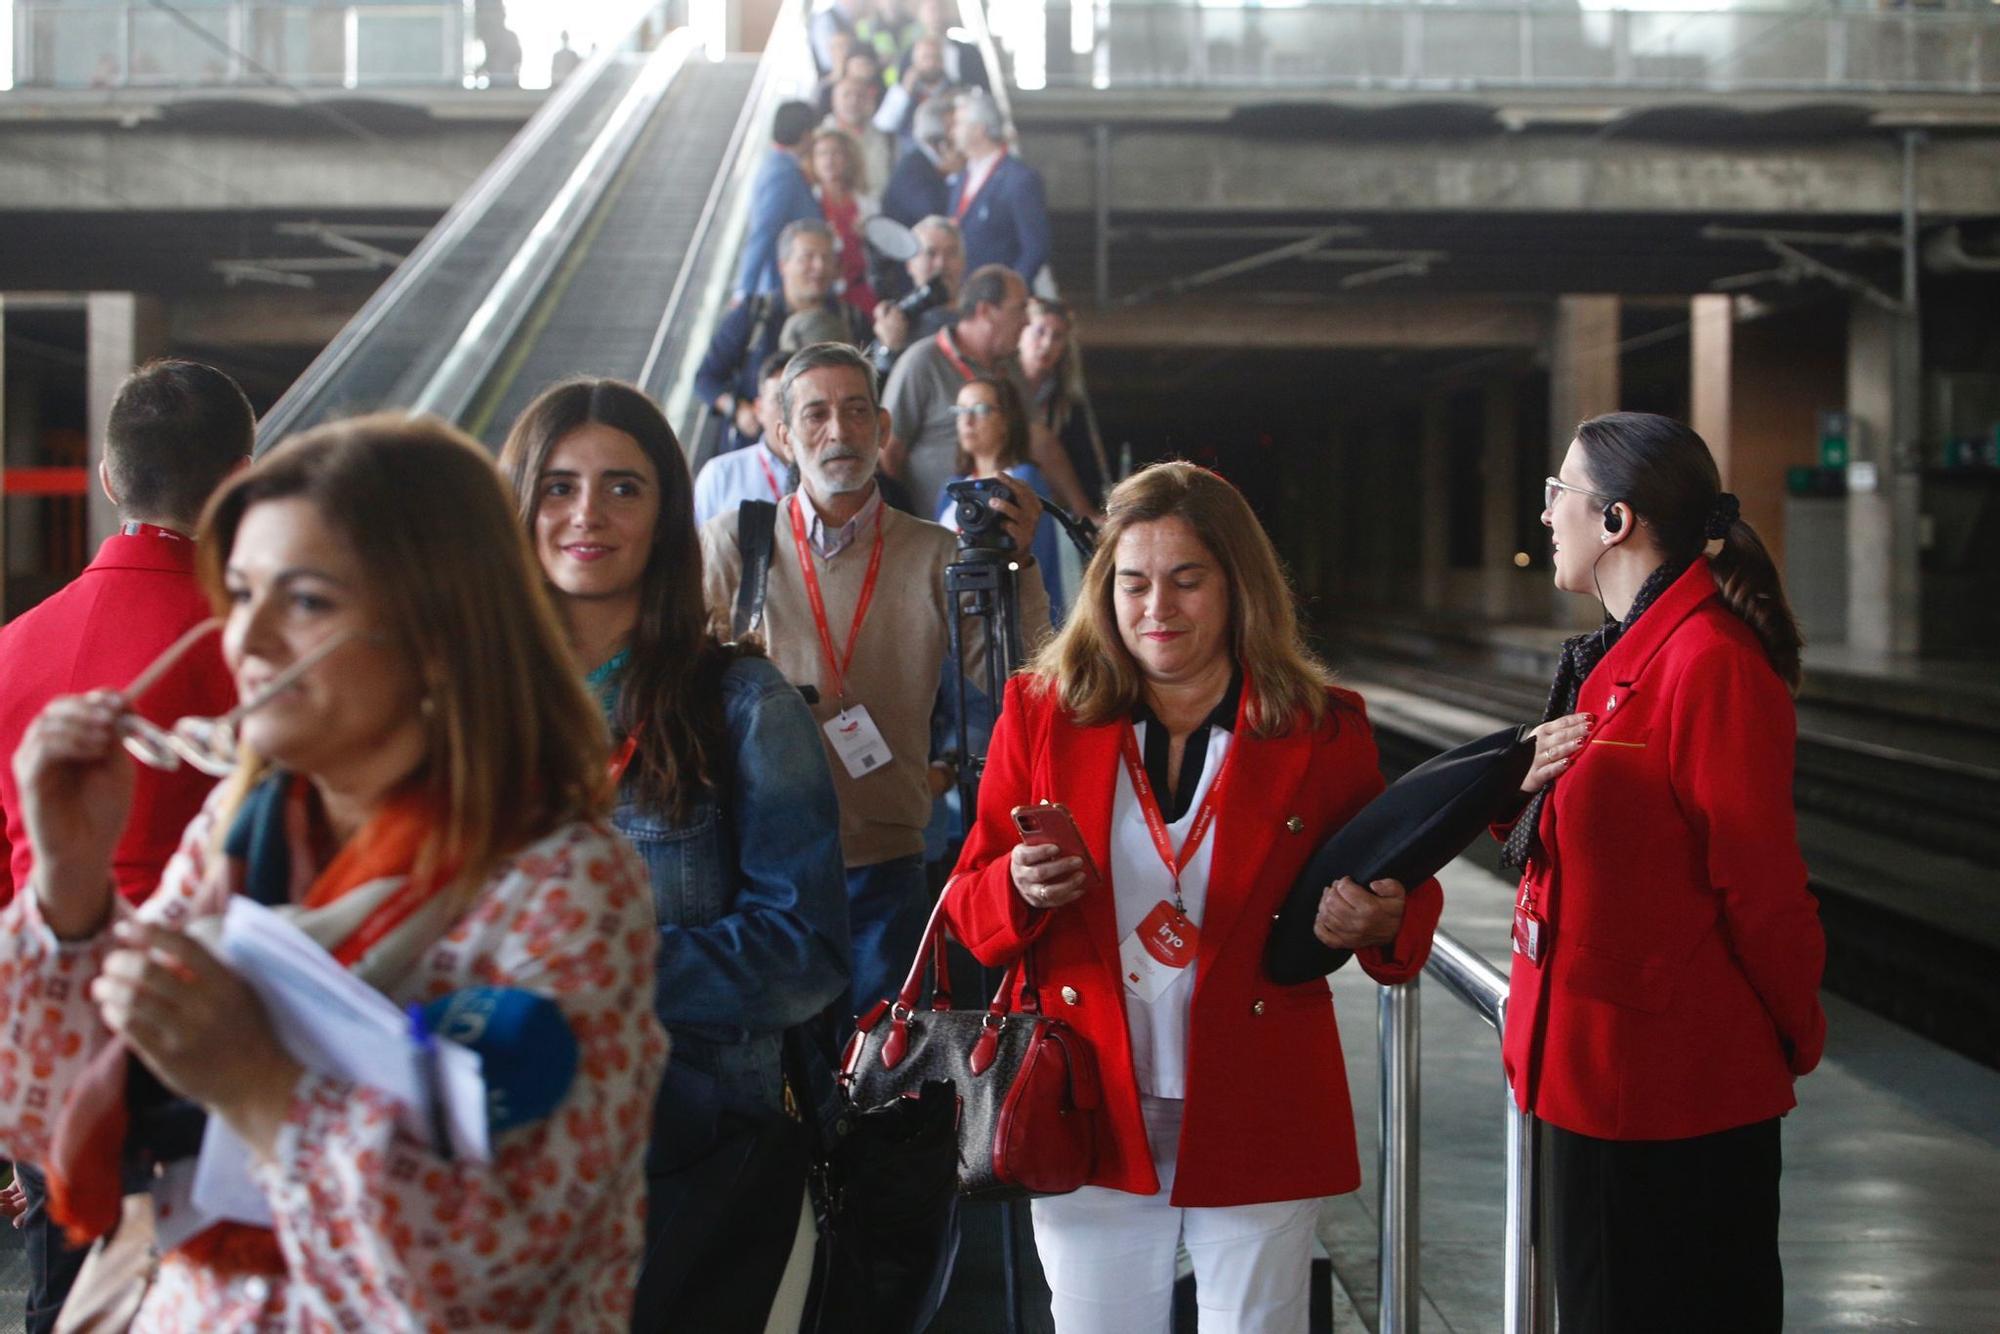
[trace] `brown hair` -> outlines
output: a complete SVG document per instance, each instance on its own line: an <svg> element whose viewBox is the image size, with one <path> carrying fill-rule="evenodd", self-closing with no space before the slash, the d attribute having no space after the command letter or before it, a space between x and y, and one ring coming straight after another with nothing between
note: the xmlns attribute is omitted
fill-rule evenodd
<svg viewBox="0 0 2000 1334"><path fill-rule="evenodd" d="M867 186L866 167L858 141L847 131L831 126L822 126L813 132L809 154L824 140L837 140L842 147L848 163L848 168L843 186L850 195L865 193ZM815 182L823 188L828 184L814 175Z"/></svg>
<svg viewBox="0 0 2000 1334"><path fill-rule="evenodd" d="M568 822L600 812L607 761L605 730L571 664L562 633L490 457L476 442L439 420L384 413L335 422L286 439L216 493L203 518L197 550L201 577L219 612L227 607L222 573L244 516L258 503L297 498L308 502L353 545L390 641L410 658L426 692L425 757L415 776L444 819L420 853L417 873L457 863L456 892L470 897L504 857ZM233 780L238 801L264 773L267 763L248 756Z"/></svg>
<svg viewBox="0 0 2000 1334"><path fill-rule="evenodd" d="M1221 476L1186 462L1153 464L1120 483L1106 500L1107 520L1084 575L1078 601L1061 632L1038 653L1030 669L1036 680L1057 691L1062 705L1083 725L1099 725L1127 716L1141 700L1142 676L1120 637L1114 606L1116 552L1123 534L1134 526L1170 518L1185 520L1228 578L1231 653L1248 670L1249 726L1258 737L1282 735L1302 721L1316 726L1328 716L1330 674L1303 643L1292 593L1274 548L1242 494Z"/></svg>
<svg viewBox="0 0 2000 1334"><path fill-rule="evenodd" d="M997 463L1001 470L1027 462L1029 457L1029 430L1026 410L1018 391L1010 380L981 373L969 379L961 388L979 385L987 387L993 391L1004 429L1001 453ZM976 463L961 444L955 452L955 469L959 474L971 476Z"/></svg>
<svg viewBox="0 0 2000 1334"><path fill-rule="evenodd" d="M708 630L699 531L694 519L692 480L677 437L655 404L634 386L615 380L579 376L544 389L516 421L500 454L500 470L512 485L520 527L532 536L540 495L540 478L550 454L563 439L586 424L597 423L630 435L652 464L659 480L659 508L640 590L640 608L613 716L618 735L640 734L632 775L641 797L680 823L705 785L721 781L727 751L720 679L737 652L721 645Z"/></svg>
<svg viewBox="0 0 2000 1334"><path fill-rule="evenodd" d="M1800 685L1802 637L1773 560L1753 528L1737 516L1733 505L1721 513L1722 491L1717 467L1705 441L1688 425L1657 414L1622 412L1593 417L1578 425L1575 436L1596 490L1630 505L1639 522L1648 526L1667 561L1684 563L1704 554L1712 519L1722 533L1720 550L1708 560L1725 604L1754 631L1774 669L1795 694Z"/></svg>

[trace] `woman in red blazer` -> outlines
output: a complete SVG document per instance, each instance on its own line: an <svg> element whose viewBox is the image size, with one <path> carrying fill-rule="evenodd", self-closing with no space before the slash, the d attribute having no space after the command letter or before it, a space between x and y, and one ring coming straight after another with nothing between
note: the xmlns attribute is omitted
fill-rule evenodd
<svg viewBox="0 0 2000 1334"><path fill-rule="evenodd" d="M1773 565L1694 431L1665 417L1621 412L1584 422L1545 498L1558 588L1602 600L1606 625L1567 643L1504 860L1526 866L1518 894L1504 1064L1517 1102L1552 1126L1558 1307L1565 1331L1777 1331L1784 1295L1777 1251L1779 1117L1794 1105L1792 1082L1819 1062L1826 1025L1817 994L1825 946L1796 839L1792 787L1800 639Z"/></svg>
<svg viewBox="0 0 2000 1334"><path fill-rule="evenodd" d="M977 816L944 903L953 933L990 967L1031 952L1042 1002L1092 1042L1104 1088L1092 1185L1032 1206L1058 1332L1169 1330L1176 1247L1184 1242L1194 1261L1205 1330L1305 1331L1310 1248L1318 1197L1356 1189L1360 1179L1339 1042L1326 982L1275 986L1259 965L1271 917L1315 848L1384 786L1360 698L1334 688L1300 642L1289 592L1270 544L1241 495L1217 475L1180 462L1149 468L1118 486L1075 613L1027 674L1010 683L982 781ZM1434 881L1411 890L1386 879L1366 888L1347 880L1327 888L1315 929L1382 982L1406 981L1422 968L1442 903ZM1020 841L1010 812L1049 800L1071 808L1090 860Z"/></svg>

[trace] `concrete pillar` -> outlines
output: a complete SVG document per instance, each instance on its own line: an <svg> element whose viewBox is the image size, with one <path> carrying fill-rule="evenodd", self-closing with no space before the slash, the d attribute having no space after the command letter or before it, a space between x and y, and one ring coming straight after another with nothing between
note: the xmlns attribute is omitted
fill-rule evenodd
<svg viewBox="0 0 2000 1334"><path fill-rule="evenodd" d="M1449 554L1449 459L1447 410L1443 396L1433 393L1423 403L1421 423L1419 492L1421 545L1419 563L1419 601L1425 612L1438 613L1445 609Z"/></svg>
<svg viewBox="0 0 2000 1334"><path fill-rule="evenodd" d="M91 447L89 465L93 471L102 454L110 407L120 384L138 365L164 351L167 327L164 309L156 298L133 292L93 292L86 297L86 365L87 420ZM99 486L88 487L89 555L117 528L117 514Z"/></svg>
<svg viewBox="0 0 2000 1334"><path fill-rule="evenodd" d="M1847 363L1847 402L1854 429L1850 444L1849 491L1847 515L1848 577L1848 641L1851 648L1873 653L1916 653L1920 635L1918 550L1920 475L1899 465L1898 443L1914 439L1913 404L1900 405L1906 418L1898 419L1898 341L1903 335L1900 316L1857 297L1850 309Z"/></svg>
<svg viewBox="0 0 2000 1334"><path fill-rule="evenodd" d="M1690 300L1690 425L1706 441L1716 461L1724 489L1733 489L1732 440L1734 298L1719 294L1699 294Z"/></svg>
<svg viewBox="0 0 2000 1334"><path fill-rule="evenodd" d="M1513 564L1519 520L1516 481L1521 443L1517 438L1518 415L1515 382L1511 379L1497 379L1484 387L1483 400L1481 601L1481 612L1488 620L1505 621L1514 617L1513 592L1520 584L1524 573Z"/></svg>
<svg viewBox="0 0 2000 1334"><path fill-rule="evenodd" d="M1595 415L1617 410L1620 405L1620 299L1615 295L1566 295L1557 298L1550 341L1550 476L1557 473L1573 439L1576 423ZM1552 589L1555 624L1580 628L1592 627L1602 616L1596 603Z"/></svg>

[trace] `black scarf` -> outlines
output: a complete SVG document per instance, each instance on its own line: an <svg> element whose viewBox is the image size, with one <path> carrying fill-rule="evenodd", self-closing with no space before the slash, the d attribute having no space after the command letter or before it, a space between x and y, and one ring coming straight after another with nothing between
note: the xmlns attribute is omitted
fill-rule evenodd
<svg viewBox="0 0 2000 1334"><path fill-rule="evenodd" d="M1657 599L1692 565L1692 561L1662 563L1642 584L1622 624L1607 617L1598 629L1564 641L1543 721L1548 721L1574 713L1582 684L1622 636ZM1538 832L1540 814L1555 780L1551 780L1533 795L1512 828L1500 858L1503 866L1520 868L1543 851Z"/></svg>

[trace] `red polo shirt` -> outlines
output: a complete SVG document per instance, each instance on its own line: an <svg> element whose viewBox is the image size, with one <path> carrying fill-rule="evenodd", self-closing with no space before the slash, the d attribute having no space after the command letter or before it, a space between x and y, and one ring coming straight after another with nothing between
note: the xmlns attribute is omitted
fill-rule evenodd
<svg viewBox="0 0 2000 1334"><path fill-rule="evenodd" d="M194 575L194 542L150 525L135 533L110 536L90 566L72 583L0 628L0 810L5 830L0 835L0 904L11 899L15 886L25 886L33 866L11 760L29 724L54 697L105 687L121 690L185 630L214 613ZM164 773L139 765L132 814L114 856L114 873L120 894L137 903L153 891L185 828L216 781L190 768ZM218 634L192 647L137 703L142 715L165 726L189 714L216 716L235 705L235 689L222 661Z"/></svg>

